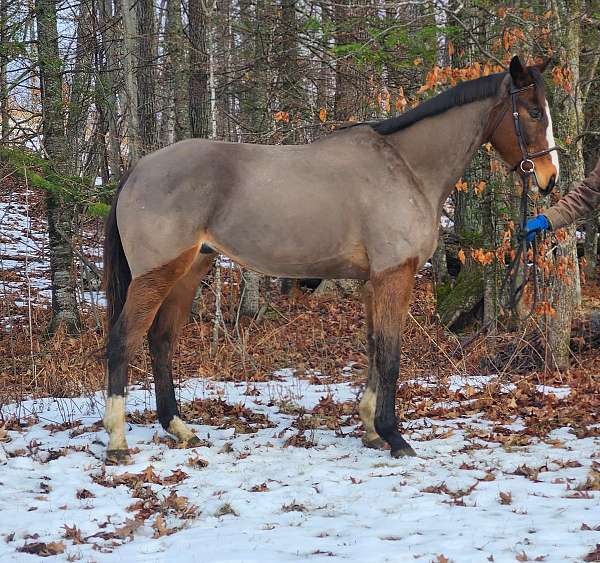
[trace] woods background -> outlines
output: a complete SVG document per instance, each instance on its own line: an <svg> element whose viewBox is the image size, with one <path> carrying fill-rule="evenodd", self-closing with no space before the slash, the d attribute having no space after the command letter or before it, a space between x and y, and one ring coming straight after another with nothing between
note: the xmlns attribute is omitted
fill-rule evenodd
<svg viewBox="0 0 600 563"><path fill-rule="evenodd" d="M564 193L596 163L599 136L598 81L600 6L596 0L525 2L384 1L198 0L85 0L78 2L46 0L0 0L0 257L1 291L0 368L3 378L2 401L13 401L28 393L75 394L103 387L103 370L94 353L103 345L103 300L100 288L102 220L121 175L145 154L189 137L272 144L307 144L345 122L381 119L403 111L461 81L503 70L515 52L532 62L551 55L555 63L546 78L561 163L560 193ZM422 272L408 330L404 364L409 371L468 372L479 370L547 374L558 369L593 367L595 341L588 328L595 322L598 215L548 238L541 244L539 297L527 291L520 305L521 321L507 314L501 288L519 220L520 186L488 146L483 148L456 187L442 218L440 242L430 267ZM329 375L351 360L359 367L365 363L361 303L354 284L321 282L315 296L305 292L320 280L307 281L302 288L289 281L266 278L222 261L199 293L192 322L185 335L177 368L180 374L262 379L276 367L298 366ZM531 214L551 203L534 195L530 204ZM149 368L141 356L134 372L145 378Z"/></svg>

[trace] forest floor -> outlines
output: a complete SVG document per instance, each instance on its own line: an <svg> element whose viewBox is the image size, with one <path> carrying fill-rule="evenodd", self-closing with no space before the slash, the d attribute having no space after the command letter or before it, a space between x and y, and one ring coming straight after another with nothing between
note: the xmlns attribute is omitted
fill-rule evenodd
<svg viewBox="0 0 600 563"><path fill-rule="evenodd" d="M47 338L49 282L41 196L4 180L0 190L0 318L0 484L0 561L28 561L47 554L68 561L140 561L273 562L319 560L327 556L352 561L600 561L600 353L586 350L573 357L573 368L564 374L513 370L510 362L483 369L481 360L510 336L479 340L467 351L435 322L428 271L421 271L405 333L397 411L404 431L419 457L393 460L388 452L363 449L357 410L366 365L363 310L359 299L271 293L271 307L260 323L235 324L239 271L223 267L224 323L216 357L209 355L214 294L204 287L195 318L185 329L175 361L182 415L206 442L199 448L179 450L156 421L149 360L143 350L132 363L127 437L133 450L133 465L107 468L102 461L107 437L100 423L104 402L101 352L103 339L101 296L91 285L80 288L84 330L80 338L62 334ZM77 247L89 262L98 263L100 225L92 219L82 227ZM598 303L598 287L587 287L586 303Z"/></svg>

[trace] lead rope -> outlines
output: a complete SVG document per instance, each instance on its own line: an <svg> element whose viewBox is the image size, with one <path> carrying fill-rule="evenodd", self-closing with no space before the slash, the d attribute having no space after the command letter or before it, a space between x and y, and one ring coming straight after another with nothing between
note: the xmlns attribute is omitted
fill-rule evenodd
<svg viewBox="0 0 600 563"><path fill-rule="evenodd" d="M526 225L528 214L529 188L531 177L531 172L524 177L520 206L520 222L517 233L518 247L505 275L500 291L501 300L508 285L509 289L505 308L511 311L514 319L524 322L534 315L539 298L539 276L537 260L538 256L538 247L537 236L531 244L532 252L532 264L528 267L528 252L529 244L526 239L527 231ZM519 304L524 290L531 277L534 287L532 304L529 313L524 317L519 316ZM521 261L523 265L523 278L519 281Z"/></svg>

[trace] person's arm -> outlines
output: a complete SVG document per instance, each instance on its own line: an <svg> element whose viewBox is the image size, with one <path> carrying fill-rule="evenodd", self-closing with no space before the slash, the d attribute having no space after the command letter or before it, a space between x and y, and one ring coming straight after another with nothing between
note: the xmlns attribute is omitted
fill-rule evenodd
<svg viewBox="0 0 600 563"><path fill-rule="evenodd" d="M555 230L565 226L589 214L600 207L600 158L594 169L589 176L584 179L580 184L563 197L553 206L548 209L544 214L550 224L549 228Z"/></svg>

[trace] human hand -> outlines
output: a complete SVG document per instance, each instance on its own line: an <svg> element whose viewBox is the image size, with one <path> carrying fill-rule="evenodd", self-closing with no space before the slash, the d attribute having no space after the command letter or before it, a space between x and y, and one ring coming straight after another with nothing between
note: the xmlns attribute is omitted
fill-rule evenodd
<svg viewBox="0 0 600 563"><path fill-rule="evenodd" d="M550 225L548 220L545 215L539 215L536 217L528 220L526 224L526 239L529 243L533 241L537 233L545 230L549 229Z"/></svg>

